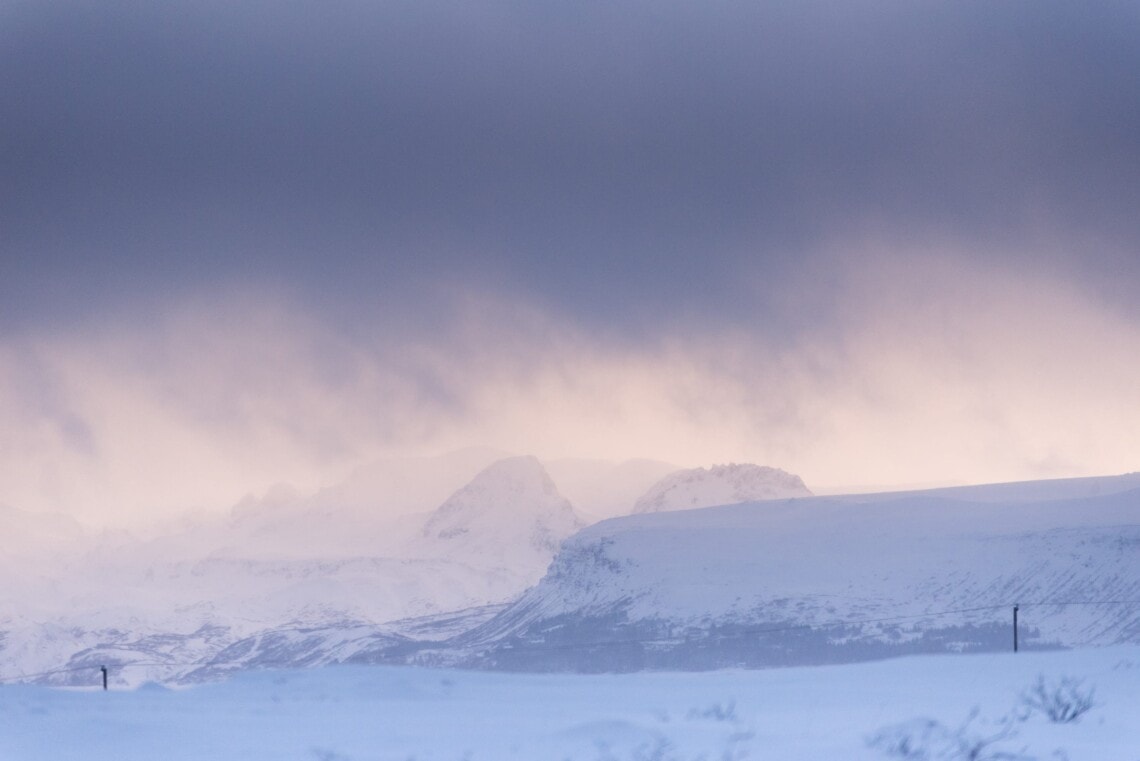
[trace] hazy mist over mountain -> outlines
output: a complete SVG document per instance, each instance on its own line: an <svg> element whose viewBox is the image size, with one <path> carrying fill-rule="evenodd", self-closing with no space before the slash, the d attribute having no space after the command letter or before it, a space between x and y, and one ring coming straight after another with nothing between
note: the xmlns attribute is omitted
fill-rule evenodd
<svg viewBox="0 0 1140 761"><path fill-rule="evenodd" d="M633 0L560 6L503 2L276 4L254 1L159 4L13 1L0 16L0 372L0 505L124 525L222 507L286 481L307 495L375 462L483 446L553 461L649 459L689 467L744 461L787 468L821 492L878 485L974 483L1096 475L1134 470L1140 426L1134 379L1140 375L1140 221L1140 19L1132 2L1047 3L719 2L712 6Z"/></svg>

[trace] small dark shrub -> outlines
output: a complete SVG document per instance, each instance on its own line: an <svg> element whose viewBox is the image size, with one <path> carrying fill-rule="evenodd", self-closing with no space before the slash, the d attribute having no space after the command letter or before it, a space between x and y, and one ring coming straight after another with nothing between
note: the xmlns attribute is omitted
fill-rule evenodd
<svg viewBox="0 0 1140 761"><path fill-rule="evenodd" d="M1052 723L1069 723L1077 721L1079 717L1095 706L1095 690L1091 687L1085 688L1082 680L1069 677L1062 677L1054 682L1047 681L1044 676L1039 676L1036 682L1021 694L1021 706L1030 713L1041 712Z"/></svg>

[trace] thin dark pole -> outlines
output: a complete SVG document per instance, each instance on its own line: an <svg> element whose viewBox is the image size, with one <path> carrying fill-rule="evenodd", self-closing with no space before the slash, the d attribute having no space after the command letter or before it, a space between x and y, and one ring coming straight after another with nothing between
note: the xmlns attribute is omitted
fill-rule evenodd
<svg viewBox="0 0 1140 761"><path fill-rule="evenodd" d="M1013 608L1013 649L1015 653L1018 652L1018 614L1019 606L1015 604Z"/></svg>
<svg viewBox="0 0 1140 761"><path fill-rule="evenodd" d="M101 666L103 691L107 691L108 687L108 670L106 666Z"/></svg>

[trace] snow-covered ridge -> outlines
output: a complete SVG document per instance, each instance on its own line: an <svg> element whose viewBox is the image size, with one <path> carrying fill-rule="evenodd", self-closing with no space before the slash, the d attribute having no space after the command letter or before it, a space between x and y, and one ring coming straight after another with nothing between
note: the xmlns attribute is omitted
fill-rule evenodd
<svg viewBox="0 0 1140 761"><path fill-rule="evenodd" d="M813 496L799 477L779 469L751 464L726 464L678 471L664 477L646 492L634 505L633 514L690 509L719 505L798 497Z"/></svg>
<svg viewBox="0 0 1140 761"><path fill-rule="evenodd" d="M690 668L849 660L913 652L957 650L1000 650L1009 648L1012 605L1022 605L1022 648L1140 642L1140 490L1083 499L1011 503L980 503L916 496L859 502L819 498L748 504L616 518L587 528L565 543L544 579L504 612L458 641L469 663L504 668L634 670L647 667Z"/></svg>
<svg viewBox="0 0 1140 761"><path fill-rule="evenodd" d="M833 496L850 501L879 501L890 498L895 499L912 496L940 497L971 502L1022 503L1080 499L1110 495L1140 489L1140 471L1120 475L1083 477L943 487L929 489L838 495Z"/></svg>

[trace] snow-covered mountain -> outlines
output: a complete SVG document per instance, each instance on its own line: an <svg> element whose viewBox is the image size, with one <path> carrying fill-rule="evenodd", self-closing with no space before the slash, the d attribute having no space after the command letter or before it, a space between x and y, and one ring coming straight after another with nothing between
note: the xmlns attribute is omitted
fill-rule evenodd
<svg viewBox="0 0 1140 761"><path fill-rule="evenodd" d="M794 499L622 517L594 525L569 538L541 581L510 605L455 617L443 632L430 622L419 627L354 628L346 625L262 632L231 647L206 669L184 675L188 680L235 668L225 660L235 656L241 668L344 662L411 663L516 670L623 671L651 668L692 669L849 661L920 652L1001 651L1012 648L1012 606L1020 605L1019 640L1023 650L1140 642L1140 490L1121 491L1104 481L1084 484L1094 496L1080 496L1078 485L1066 484L1068 499L1036 500L1041 483L978 490L979 501L915 494ZM993 501L995 492L1004 492L1007 502Z"/></svg>
<svg viewBox="0 0 1140 761"><path fill-rule="evenodd" d="M928 492L754 501L695 510L666 510L611 519L577 532L581 519L537 459L526 457L493 461L429 513L405 515L394 526L408 538L400 555L380 544L373 555L324 555L303 534L246 548L252 527L285 526L256 516L283 499L284 513L317 516L317 502L281 491L237 512L229 522L191 522L172 534L141 541L127 535L84 531L66 519L0 513L10 531L51 552L8 563L0 588L0 673L60 684L87 684L98 664L113 664L119 682L209 680L241 669L351 662L443 664L512 669L615 670L819 663L925 651L1004 649L1010 647L1012 605L1020 605L1022 647L1036 648L1140 641L1140 501L1135 476L1000 485ZM694 495L715 495L699 502L736 502L740 492L716 491L734 480L704 473L689 490L663 489L662 505L690 507ZM340 512L329 500L327 520L336 521ZM321 523L300 521L302 533Z"/></svg>
<svg viewBox="0 0 1140 761"><path fill-rule="evenodd" d="M460 559L471 565L505 568L528 578L531 584L542 576L562 541L585 525L570 503L561 494L537 458L525 456L500 460L479 473L472 481L449 497L426 521L416 550L420 554Z"/></svg>
<svg viewBox="0 0 1140 761"><path fill-rule="evenodd" d="M917 495L861 500L813 498L719 507L704 510L638 515L597 523L569 540L542 581L494 619L456 639L440 661L507 669L631 670L650 667L689 668L829 662L925 651L1000 650L1012 647L1012 606L1020 605L1021 646L1042 648L1140 641L1140 489L1102 496L1046 501L973 502Z"/></svg>
<svg viewBox="0 0 1140 761"><path fill-rule="evenodd" d="M746 502L813 496L799 477L775 468L749 464L727 464L704 468L680 470L665 476L636 501L632 512L636 514L680 510Z"/></svg>
<svg viewBox="0 0 1140 761"><path fill-rule="evenodd" d="M259 637L259 647L282 641L263 632L372 627L382 631L389 622L507 603L541 578L561 541L582 525L535 458L512 458L481 467L434 503L435 512L422 511L423 499L437 497L441 489L494 453L489 450L469 450L444 457L381 463L311 497L278 486L261 498L242 501L229 515L193 518L147 540L122 532L87 532L69 519L2 509L0 519L10 543L0 558L0 674L37 673L105 658L115 663L171 664L161 674L177 673L188 659L201 664L249 637ZM388 503L421 512L391 515ZM69 684L71 671L48 679Z"/></svg>

